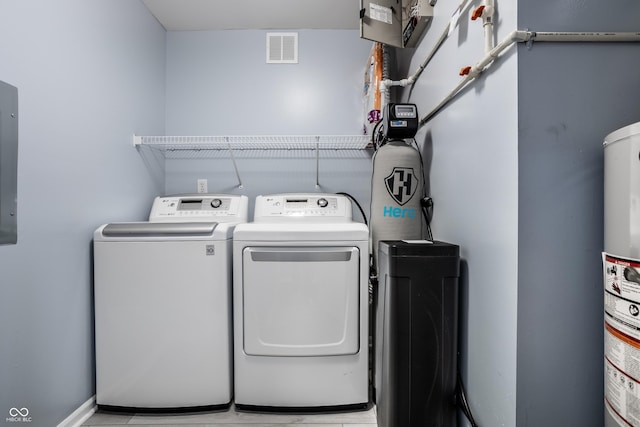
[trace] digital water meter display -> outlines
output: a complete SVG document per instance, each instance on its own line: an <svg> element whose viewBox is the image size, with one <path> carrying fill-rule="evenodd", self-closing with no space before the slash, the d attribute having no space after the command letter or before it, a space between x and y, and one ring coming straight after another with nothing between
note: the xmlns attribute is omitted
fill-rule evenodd
<svg viewBox="0 0 640 427"><path fill-rule="evenodd" d="M417 132L418 128L418 121L417 108L415 104L403 104L391 103L385 106L383 117L383 133L386 138L397 139L413 138Z"/></svg>
<svg viewBox="0 0 640 427"><path fill-rule="evenodd" d="M396 104L394 107L394 115L399 118L401 117L404 118L417 118L416 106L414 105Z"/></svg>

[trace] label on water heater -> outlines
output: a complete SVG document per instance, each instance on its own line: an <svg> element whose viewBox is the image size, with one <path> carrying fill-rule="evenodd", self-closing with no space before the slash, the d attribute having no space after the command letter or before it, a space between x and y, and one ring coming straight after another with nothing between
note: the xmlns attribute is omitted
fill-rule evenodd
<svg viewBox="0 0 640 427"><path fill-rule="evenodd" d="M640 399L640 260L623 258L603 253L605 340L605 406L612 417L629 425L640 425L640 408L637 403Z"/></svg>

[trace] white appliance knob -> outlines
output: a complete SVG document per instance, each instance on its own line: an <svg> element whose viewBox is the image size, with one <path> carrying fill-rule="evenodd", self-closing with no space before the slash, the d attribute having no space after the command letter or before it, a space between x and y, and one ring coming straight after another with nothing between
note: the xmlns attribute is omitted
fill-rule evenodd
<svg viewBox="0 0 640 427"><path fill-rule="evenodd" d="M211 206L214 208L218 208L222 205L222 201L219 199L213 199L211 202Z"/></svg>
<svg viewBox="0 0 640 427"><path fill-rule="evenodd" d="M328 201L324 198L320 198L319 200L318 198L317 204L322 208L326 207L328 205Z"/></svg>

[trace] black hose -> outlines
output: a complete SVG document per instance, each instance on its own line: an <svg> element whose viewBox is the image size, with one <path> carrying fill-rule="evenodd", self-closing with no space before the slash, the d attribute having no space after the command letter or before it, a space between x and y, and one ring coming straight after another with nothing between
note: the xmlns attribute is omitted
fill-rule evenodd
<svg viewBox="0 0 640 427"><path fill-rule="evenodd" d="M362 216L364 223L364 224L368 226L368 222L365 213L363 209L356 199L351 195L345 192L339 192L335 194L346 196L358 207L358 208Z"/></svg>
<svg viewBox="0 0 640 427"><path fill-rule="evenodd" d="M457 390L458 404L464 414L471 424L472 427L478 427L478 425L475 421L472 415L471 410L468 403L465 390L460 373L458 371L457 382Z"/></svg>

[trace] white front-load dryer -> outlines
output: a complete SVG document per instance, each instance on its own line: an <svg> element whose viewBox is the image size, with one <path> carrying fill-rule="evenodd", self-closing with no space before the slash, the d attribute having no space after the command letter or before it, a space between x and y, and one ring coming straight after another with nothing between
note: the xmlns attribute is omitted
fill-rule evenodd
<svg viewBox="0 0 640 427"><path fill-rule="evenodd" d="M246 196L200 194L155 198L148 222L111 223L101 226L94 232L94 279L96 378L96 401L99 408L152 411L210 409L228 406L232 400L232 233L235 225L247 221L248 203Z"/></svg>
<svg viewBox="0 0 640 427"><path fill-rule="evenodd" d="M345 196L332 194L282 194L256 197L254 223L239 224L234 231L234 402L239 409L289 408L311 410L330 408L366 408L369 402L368 295L368 227L364 224L352 221L350 200Z"/></svg>

